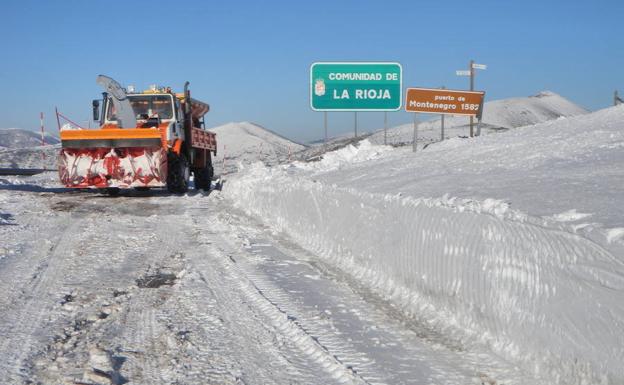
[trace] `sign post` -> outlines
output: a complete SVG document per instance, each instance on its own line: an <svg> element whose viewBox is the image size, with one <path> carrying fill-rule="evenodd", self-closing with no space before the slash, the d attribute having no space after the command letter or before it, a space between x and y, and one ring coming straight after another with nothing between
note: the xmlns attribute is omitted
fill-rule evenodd
<svg viewBox="0 0 624 385"><path fill-rule="evenodd" d="M396 111L401 109L402 103L402 68L400 64L395 62L318 62L312 64L310 68L310 106L315 111L354 111L354 133L356 138L358 125L357 111Z"/></svg>
<svg viewBox="0 0 624 385"><path fill-rule="evenodd" d="M325 145L327 145L328 139L328 135L327 118L327 111L324 111L324 141Z"/></svg>
<svg viewBox="0 0 624 385"><path fill-rule="evenodd" d="M441 140L442 142L445 138L444 130L445 128L445 115L443 114L441 114ZM441 89L445 89L444 85L443 87L442 85Z"/></svg>
<svg viewBox="0 0 624 385"><path fill-rule="evenodd" d="M413 151L416 151L417 129L416 113L429 113L447 115L464 115L472 118L476 116L480 123L483 108L483 104L485 92L481 91L468 91L426 88L408 88L406 92L405 111L415 113L414 120L414 134ZM478 128L480 132L480 124Z"/></svg>
<svg viewBox="0 0 624 385"><path fill-rule="evenodd" d="M384 145L387 145L387 111L385 111L384 114Z"/></svg>
<svg viewBox="0 0 624 385"><path fill-rule="evenodd" d="M415 112L413 118L413 152L416 152L417 150L417 144L418 130L417 132L418 124L418 113Z"/></svg>
<svg viewBox="0 0 624 385"><path fill-rule="evenodd" d="M41 155L42 159L42 168L46 170L45 157L45 149L42 147L45 146L45 141L44 136L45 138L44 131L44 116L43 112L40 112L40 126L41 142L42 150Z"/></svg>
<svg viewBox="0 0 624 385"><path fill-rule="evenodd" d="M460 70L456 71L456 76L470 76L470 91L474 91L474 80L476 72L475 71L476 69L485 70L488 68L485 64L478 64L473 61L475 60L470 60L469 66L469 70ZM473 128L474 124L474 118L472 115L470 118L470 137L474 136ZM480 135L480 129L479 132L476 136Z"/></svg>

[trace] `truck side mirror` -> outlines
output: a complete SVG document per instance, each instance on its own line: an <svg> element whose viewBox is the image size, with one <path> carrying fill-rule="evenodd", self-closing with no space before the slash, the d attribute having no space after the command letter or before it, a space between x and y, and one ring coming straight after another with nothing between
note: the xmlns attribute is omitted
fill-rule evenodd
<svg viewBox="0 0 624 385"><path fill-rule="evenodd" d="M93 120L95 121L99 121L99 108L100 104L99 100L94 100L92 101L93 115Z"/></svg>

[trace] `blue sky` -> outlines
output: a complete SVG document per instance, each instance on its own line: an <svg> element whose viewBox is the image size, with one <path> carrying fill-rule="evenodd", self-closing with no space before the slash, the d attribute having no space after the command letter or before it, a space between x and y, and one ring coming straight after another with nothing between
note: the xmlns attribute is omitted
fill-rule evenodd
<svg viewBox="0 0 624 385"><path fill-rule="evenodd" d="M455 70L467 68L470 58L489 66L476 77L476 88L487 91L486 100L531 95L548 88L593 111L609 105L615 88L624 94L624 29L620 24L624 13L624 1L544 1L354 1L239 1L223 2L201 1L57 1L5 0L0 5L2 10L0 76L0 127L38 128L38 111L45 112L48 130L55 132L54 107L78 122L89 118L91 101L102 93L94 78L101 73L142 89L153 83L181 88L185 80L190 80L193 95L212 104L207 120L209 126L235 121L252 121L302 142L322 136L323 113L311 111L308 97L309 65L316 61L399 61L403 67L404 86L467 88L469 79L455 76ZM329 113L330 133L349 132L353 126L353 113ZM383 112L360 113L360 128L369 130L383 126ZM411 121L408 113L389 113L391 125Z"/></svg>

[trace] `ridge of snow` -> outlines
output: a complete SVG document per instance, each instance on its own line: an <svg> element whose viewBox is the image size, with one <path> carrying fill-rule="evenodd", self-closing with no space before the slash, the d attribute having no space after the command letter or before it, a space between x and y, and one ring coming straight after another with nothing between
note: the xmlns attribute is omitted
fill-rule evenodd
<svg viewBox="0 0 624 385"><path fill-rule="evenodd" d="M624 105L570 118L553 120L475 139L452 139L418 152L374 146L367 142L326 154L321 162L272 167L256 164L231 178L225 193L234 204L322 257L397 304L419 320L457 340L467 349L490 349L534 375L539 381L550 384L621 383L624 379L624 334L624 301L624 154L621 150L624 139Z"/></svg>

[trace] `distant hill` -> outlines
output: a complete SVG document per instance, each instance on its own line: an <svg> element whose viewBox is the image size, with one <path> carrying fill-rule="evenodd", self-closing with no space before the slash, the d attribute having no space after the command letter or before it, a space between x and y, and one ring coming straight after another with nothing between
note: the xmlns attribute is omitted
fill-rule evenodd
<svg viewBox="0 0 624 385"><path fill-rule="evenodd" d="M267 164L274 164L288 159L290 154L303 150L306 147L290 140L259 125L249 122L233 122L220 126L208 129L217 134L218 154L215 163L217 173L222 172L223 158L225 155L225 169L228 171L234 171L238 169L239 163L246 164L261 161Z"/></svg>
<svg viewBox="0 0 624 385"><path fill-rule="evenodd" d="M51 145L23 148L0 148L0 167L19 168L41 168L56 169L57 165L57 157L60 150L60 144L54 144L56 145ZM46 156L42 159L42 153Z"/></svg>
<svg viewBox="0 0 624 385"><path fill-rule="evenodd" d="M11 149L32 147L41 145L41 133L17 128L8 128L6 129L0 129L0 148L11 148ZM59 143L59 139L56 137L49 134L45 134L44 138L47 145Z"/></svg>
<svg viewBox="0 0 624 385"><path fill-rule="evenodd" d="M559 95L549 91L544 91L532 96L489 101L484 104L482 127L482 133L486 134L493 131L504 130L535 124L559 118L584 114L589 111ZM388 144L394 144L411 143L413 135L413 124L409 123L388 129L387 136ZM445 120L446 136L451 137L461 135L468 135L469 118L460 116L447 116ZM419 123L419 139L426 142L440 140L440 118ZM383 144L385 135L382 130L374 133L369 139L372 143Z"/></svg>
<svg viewBox="0 0 624 385"><path fill-rule="evenodd" d="M44 137L46 145L42 147L40 133L24 129L14 128L8 128L6 129L0 129L0 167L23 168L39 168L44 167L54 169L56 168L56 159L59 149L60 139L47 133ZM42 151L46 156L42 159Z"/></svg>

